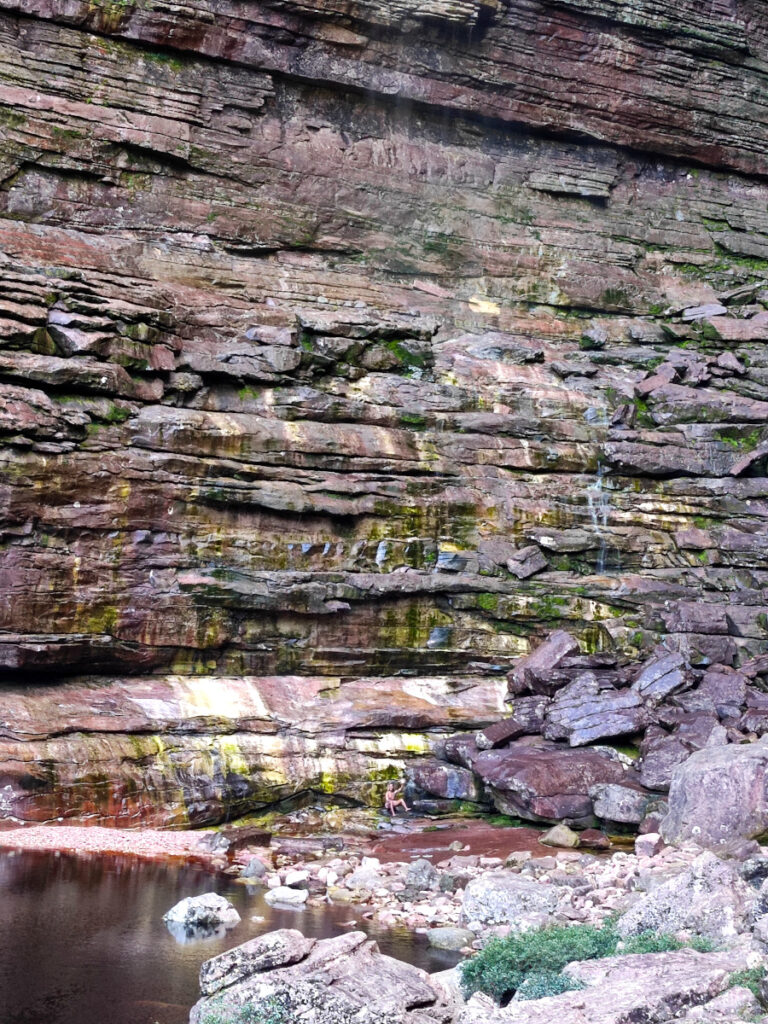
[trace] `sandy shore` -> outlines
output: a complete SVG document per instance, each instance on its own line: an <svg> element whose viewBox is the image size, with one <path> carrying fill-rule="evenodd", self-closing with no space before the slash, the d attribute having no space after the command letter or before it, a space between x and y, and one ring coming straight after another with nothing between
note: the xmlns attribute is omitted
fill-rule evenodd
<svg viewBox="0 0 768 1024"><path fill-rule="evenodd" d="M0 831L0 849L35 850L98 854L118 854L149 858L179 857L212 860L213 854L200 845L202 837L211 834L205 831L168 831L152 829L137 830L63 825L40 825L31 827Z"/></svg>

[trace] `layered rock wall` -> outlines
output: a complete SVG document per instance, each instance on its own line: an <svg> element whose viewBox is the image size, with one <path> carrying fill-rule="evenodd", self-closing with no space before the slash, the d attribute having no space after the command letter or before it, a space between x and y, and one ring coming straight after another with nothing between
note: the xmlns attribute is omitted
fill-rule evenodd
<svg viewBox="0 0 768 1024"><path fill-rule="evenodd" d="M635 658L662 640L696 664L735 663L764 651L768 432L768 19L759 0L613 3L445 0L423 3L71 0L0 0L0 731L0 801L14 817L92 816L106 820L206 821L309 789L369 800L381 779L450 730L483 726L502 715L506 669L549 629L565 625L586 651Z"/></svg>

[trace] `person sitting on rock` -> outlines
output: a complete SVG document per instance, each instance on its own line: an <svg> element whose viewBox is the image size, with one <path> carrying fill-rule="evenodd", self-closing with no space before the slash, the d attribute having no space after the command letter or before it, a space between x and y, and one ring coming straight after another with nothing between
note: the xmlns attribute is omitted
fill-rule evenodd
<svg viewBox="0 0 768 1024"><path fill-rule="evenodd" d="M395 790L394 782L388 782L385 796L385 807L392 817L395 815L397 807L402 806L406 812L410 810L402 796L403 790L402 786Z"/></svg>

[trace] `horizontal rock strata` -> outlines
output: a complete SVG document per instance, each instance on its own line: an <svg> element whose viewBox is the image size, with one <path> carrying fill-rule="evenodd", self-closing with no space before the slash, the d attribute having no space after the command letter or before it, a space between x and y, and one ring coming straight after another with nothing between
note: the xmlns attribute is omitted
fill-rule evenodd
<svg viewBox="0 0 768 1024"><path fill-rule="evenodd" d="M564 626L583 654L615 657L594 699L615 717L615 735L644 728L648 705L688 686L673 670L617 697L627 663L645 658L660 640L692 670L739 667L765 651L768 364L767 18L761 4L718 0L703 19L699 4L568 0L286 3L0 0L0 813L34 821L64 815L110 822L205 822L308 790L378 801L375 772L396 773L455 731L481 729L504 717L504 674L553 630ZM559 742L595 742L591 711L576 719L566 701L547 727ZM648 789L667 784L678 754L704 745L682 738L678 749L646 760ZM768 709L754 698L750 731L761 732ZM547 677L525 697L552 695L560 682Z"/></svg>

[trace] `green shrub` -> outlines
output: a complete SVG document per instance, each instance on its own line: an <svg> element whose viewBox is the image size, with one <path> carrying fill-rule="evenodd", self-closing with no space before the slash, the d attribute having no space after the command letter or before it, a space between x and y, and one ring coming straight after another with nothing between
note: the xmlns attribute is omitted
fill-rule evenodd
<svg viewBox="0 0 768 1024"><path fill-rule="evenodd" d="M513 934L504 939L494 939L473 958L461 964L461 985L466 998L479 991L491 996L499 1005L505 1005L517 992L521 998L534 999L582 987L579 983L560 974L561 970L570 962L596 959L618 954L641 954L667 952L690 946L702 952L712 951L713 945L706 939L696 938L684 943L667 934L647 931L622 941L612 919L600 928L589 925L555 926L522 934Z"/></svg>
<svg viewBox="0 0 768 1024"><path fill-rule="evenodd" d="M762 998L760 994L760 984L766 976L766 969L762 966L759 966L734 973L729 976L729 987L741 986L749 989L756 998L762 1002Z"/></svg>
<svg viewBox="0 0 768 1024"><path fill-rule="evenodd" d="M583 983L564 974L548 972L529 975L516 991L517 998L521 1000L532 1000L560 994L567 991L578 990L584 988Z"/></svg>
<svg viewBox="0 0 768 1024"><path fill-rule="evenodd" d="M487 994L500 1004L505 1003L523 984L528 976L558 974L568 963L578 960L588 960L608 956L615 952L618 939L616 932L610 928L598 928L586 925L556 926L491 941L477 956L461 965L462 987L467 998L477 990Z"/></svg>
<svg viewBox="0 0 768 1024"><path fill-rule="evenodd" d="M624 945L620 952L624 954L638 954L675 951L685 947L693 948L700 952L711 952L715 948L709 940L699 937L692 937L688 942L683 942L666 933L659 933L651 931L644 931L625 940Z"/></svg>

